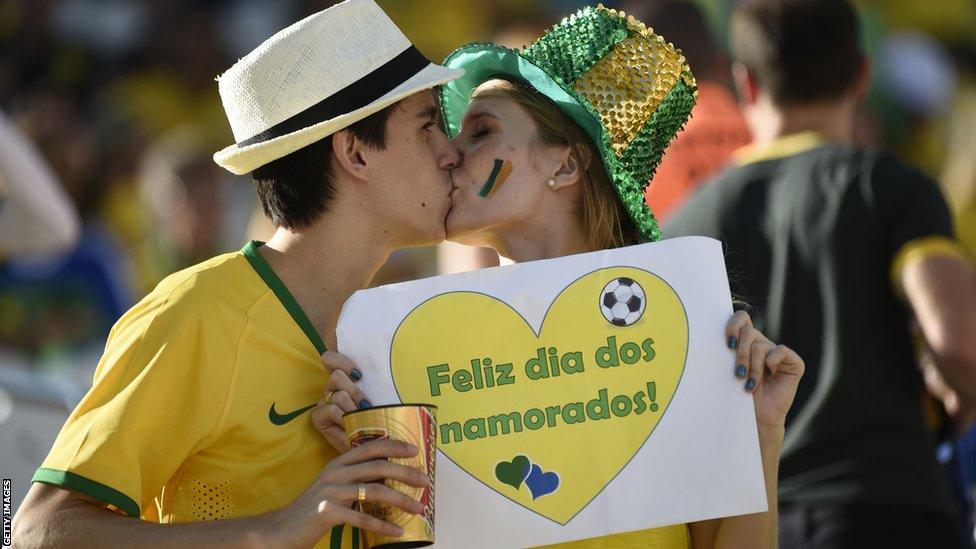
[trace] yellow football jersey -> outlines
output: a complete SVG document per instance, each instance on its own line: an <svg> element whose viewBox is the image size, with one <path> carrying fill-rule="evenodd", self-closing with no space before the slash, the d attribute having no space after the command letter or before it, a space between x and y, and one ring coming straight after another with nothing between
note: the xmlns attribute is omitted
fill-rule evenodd
<svg viewBox="0 0 976 549"><path fill-rule="evenodd" d="M129 515L160 523L177 523L251 516L282 508L310 486L326 464L337 455L310 422L308 413L320 397L328 377L320 358L324 343L287 289L256 249L262 244L252 241L240 252L224 254L168 277L117 322L110 334L90 390L67 420L50 453L32 480L79 491ZM354 528L337 528L316 547L359 547L359 534Z"/></svg>

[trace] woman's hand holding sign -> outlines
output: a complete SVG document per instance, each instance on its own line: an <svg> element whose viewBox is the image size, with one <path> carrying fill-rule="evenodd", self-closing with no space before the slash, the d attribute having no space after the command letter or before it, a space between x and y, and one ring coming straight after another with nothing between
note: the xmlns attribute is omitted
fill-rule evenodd
<svg viewBox="0 0 976 549"><path fill-rule="evenodd" d="M322 355L323 365L331 373L322 396L310 415L313 424L339 453L348 451L350 447L344 427L342 417L344 413L371 406L370 402L354 383L362 378L362 372L345 356L337 352L327 351Z"/></svg>
<svg viewBox="0 0 976 549"><path fill-rule="evenodd" d="M785 418L795 396L799 381L805 370L804 362L794 351L783 345L775 344L753 326L751 319L747 313L740 311L734 314L726 325L727 346L736 353L734 376L744 382L745 391L752 392L757 423L769 512L749 514L698 522L691 525L695 546L710 547L716 549L743 547L743 540L761 540L761 547L777 548L777 489L779 457L785 433Z"/></svg>
<svg viewBox="0 0 976 549"><path fill-rule="evenodd" d="M757 422L760 429L769 428L780 430L784 428L785 419L794 399L799 381L805 370L804 362L795 352L784 345L775 344L753 326L750 316L743 310L734 314L727 324L726 333L728 346L736 352L735 376L744 381L746 390L753 393Z"/></svg>

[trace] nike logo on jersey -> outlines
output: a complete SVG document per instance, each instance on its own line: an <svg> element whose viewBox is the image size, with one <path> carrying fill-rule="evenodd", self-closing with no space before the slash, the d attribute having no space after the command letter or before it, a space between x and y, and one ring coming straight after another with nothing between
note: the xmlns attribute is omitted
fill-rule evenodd
<svg viewBox="0 0 976 549"><path fill-rule="evenodd" d="M275 403L273 403L268 412L268 416L271 423L278 426L286 424L298 417L307 411L315 407L315 404L304 407L289 413L283 414L278 413L275 408Z"/></svg>

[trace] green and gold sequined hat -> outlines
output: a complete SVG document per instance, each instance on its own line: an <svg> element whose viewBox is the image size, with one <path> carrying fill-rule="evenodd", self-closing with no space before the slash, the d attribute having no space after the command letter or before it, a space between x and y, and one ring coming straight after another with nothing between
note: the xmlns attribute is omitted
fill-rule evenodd
<svg viewBox="0 0 976 549"><path fill-rule="evenodd" d="M697 95L695 80L681 52L632 16L601 6L582 9L561 21L529 47L515 50L488 43L474 43L460 48L447 57L443 66L466 69L465 75L443 86L441 93L441 102L448 134L455 136L474 89L492 78L503 78L527 84L547 97L586 131L597 146L618 194L641 234L649 241L660 240L661 232L652 213L644 201L644 190L649 183L667 145L688 120Z"/></svg>

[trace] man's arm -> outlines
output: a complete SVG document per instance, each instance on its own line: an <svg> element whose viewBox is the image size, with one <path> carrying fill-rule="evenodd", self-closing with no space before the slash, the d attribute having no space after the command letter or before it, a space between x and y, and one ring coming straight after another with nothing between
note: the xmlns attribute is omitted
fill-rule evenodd
<svg viewBox="0 0 976 549"><path fill-rule="evenodd" d="M976 280L966 252L953 237L952 219L941 192L936 183L923 174L882 155L875 160L871 170L866 170L862 182L862 196L873 197L873 204L884 221L888 235L887 249L891 255L891 284L896 295L903 295L916 317L923 336L931 349L937 368L949 386L963 400L976 400Z"/></svg>
<svg viewBox="0 0 976 549"><path fill-rule="evenodd" d="M961 258L953 255L935 255L904 266L900 271L900 283L906 297L914 312L926 341L933 353L936 365L949 386L965 401L976 402L976 274L970 264Z"/></svg>
<svg viewBox="0 0 976 549"><path fill-rule="evenodd" d="M34 483L14 519L12 537L16 547L68 548L83 545L87 547L103 547L124 545L130 547L182 548L219 546L234 548L263 547L269 543L271 514L239 519L168 525L157 524L122 515L108 509L96 500L79 493L40 483Z"/></svg>
<svg viewBox="0 0 976 549"><path fill-rule="evenodd" d="M370 442L347 452L329 463L306 491L285 508L252 517L191 523L159 524L121 515L105 508L102 502L79 493L40 483L34 483L13 521L12 541L17 548L131 547L162 548L258 547L305 548L313 546L335 526L344 524L394 537L402 535L402 529L394 524L355 510L351 506L358 498L360 485L365 486L367 501L398 507L411 515L423 512L423 504L373 479L387 479L418 487L428 486L430 479L420 470L391 462L389 458L403 459L416 456L418 448L400 441L384 440Z"/></svg>

